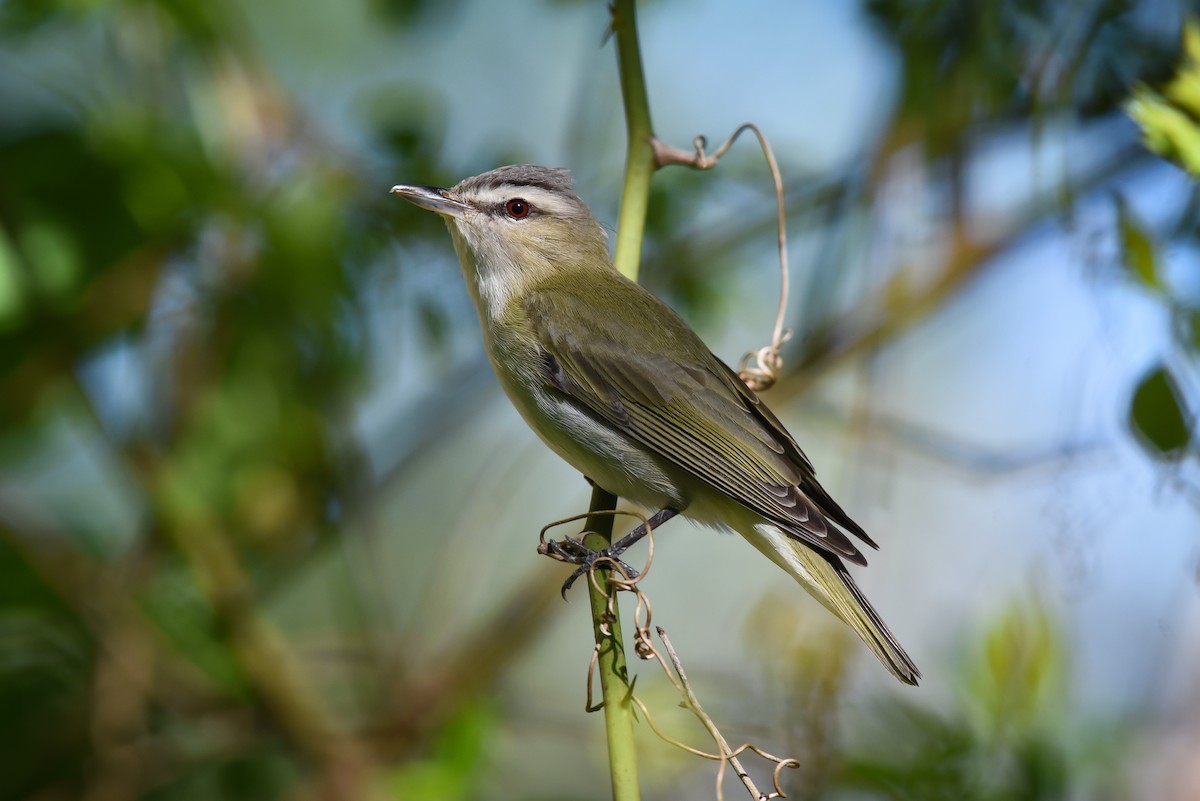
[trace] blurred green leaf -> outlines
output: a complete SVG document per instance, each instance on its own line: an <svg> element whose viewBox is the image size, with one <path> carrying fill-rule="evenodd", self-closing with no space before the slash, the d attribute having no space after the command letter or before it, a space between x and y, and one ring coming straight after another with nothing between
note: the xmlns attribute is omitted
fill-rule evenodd
<svg viewBox="0 0 1200 801"><path fill-rule="evenodd" d="M21 233L22 250L28 254L34 280L43 297L61 309L70 310L72 298L77 295L82 276L82 262L73 237L69 230L56 223L33 220Z"/></svg>
<svg viewBox="0 0 1200 801"><path fill-rule="evenodd" d="M984 636L982 659L971 678L972 696L982 707L987 717L987 726L996 731L1013 730L1030 735L1051 725L1055 715L1061 713L1062 684L1065 668L1060 639L1042 608L1038 605L1016 604L1005 611Z"/></svg>
<svg viewBox="0 0 1200 801"><path fill-rule="evenodd" d="M1147 373L1139 382L1131 400L1129 414L1130 426L1139 441L1150 454L1163 459L1174 460L1182 458L1190 438L1190 417L1186 411L1181 390L1175 378L1165 366L1160 364Z"/></svg>
<svg viewBox="0 0 1200 801"><path fill-rule="evenodd" d="M1200 351L1200 309L1192 309L1185 312L1185 331L1184 340L1185 346L1195 351Z"/></svg>
<svg viewBox="0 0 1200 801"><path fill-rule="evenodd" d="M404 765L392 771L387 781L390 795L398 801L409 799L438 799L442 801L465 801L479 797L480 784L487 753L487 743L497 726L497 715L488 702L480 701L467 706L442 729L428 757Z"/></svg>
<svg viewBox="0 0 1200 801"><path fill-rule="evenodd" d="M196 584L192 573L186 566L175 561L158 570L139 600L142 610L161 633L165 641L172 645L181 659L197 668L220 692L236 697L245 696L245 683L210 606Z"/></svg>
<svg viewBox="0 0 1200 801"><path fill-rule="evenodd" d="M21 321L26 301L25 294L25 284L22 272L22 265L3 228L0 226L0 334L19 325Z"/></svg>
<svg viewBox="0 0 1200 801"><path fill-rule="evenodd" d="M1149 149L1177 163L1194 176L1200 176L1200 23L1193 19L1184 26L1182 56L1176 74L1160 93L1145 85L1136 87L1126 107L1127 112L1142 129L1144 143Z"/></svg>
<svg viewBox="0 0 1200 801"><path fill-rule="evenodd" d="M1160 288L1160 282L1157 249L1145 227L1130 208L1127 200L1119 195L1115 197L1117 213L1120 242L1124 265L1143 283L1152 288Z"/></svg>
<svg viewBox="0 0 1200 801"><path fill-rule="evenodd" d="M1194 176L1200 176L1200 126L1189 116L1156 93L1140 86L1135 91L1127 107L1128 114L1142 127L1144 143L1148 149L1178 164Z"/></svg>
<svg viewBox="0 0 1200 801"><path fill-rule="evenodd" d="M1200 117L1200 22L1193 18L1185 24L1183 32L1183 51L1184 57L1176 76L1167 87L1167 96L1188 113L1194 120Z"/></svg>

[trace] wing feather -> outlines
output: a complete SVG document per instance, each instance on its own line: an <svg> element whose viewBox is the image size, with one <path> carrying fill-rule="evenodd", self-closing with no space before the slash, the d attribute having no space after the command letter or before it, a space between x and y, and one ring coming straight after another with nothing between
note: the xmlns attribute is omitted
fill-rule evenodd
<svg viewBox="0 0 1200 801"><path fill-rule="evenodd" d="M865 559L843 531L827 523L826 517L877 547L818 484L811 463L779 421L729 367L714 356L671 309L633 284L616 283L610 288L643 319L653 320L671 355L650 351L643 336L598 312L594 305L565 287L542 287L527 294L525 306L544 355L549 384L682 469L774 523L791 536L819 550L865 565Z"/></svg>

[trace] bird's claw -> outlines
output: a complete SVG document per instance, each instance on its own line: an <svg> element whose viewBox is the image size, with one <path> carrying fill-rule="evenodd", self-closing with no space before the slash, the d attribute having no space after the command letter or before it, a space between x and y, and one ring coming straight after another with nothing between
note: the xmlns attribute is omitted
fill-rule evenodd
<svg viewBox="0 0 1200 801"><path fill-rule="evenodd" d="M615 563L619 567L625 578L632 580L638 578L639 572L618 558L621 551L610 547L600 550L594 550L585 545L581 540L568 536L560 540L545 540L538 544L538 553L563 562L579 566L564 582L560 591L565 601L567 592L579 577L595 569L612 569Z"/></svg>

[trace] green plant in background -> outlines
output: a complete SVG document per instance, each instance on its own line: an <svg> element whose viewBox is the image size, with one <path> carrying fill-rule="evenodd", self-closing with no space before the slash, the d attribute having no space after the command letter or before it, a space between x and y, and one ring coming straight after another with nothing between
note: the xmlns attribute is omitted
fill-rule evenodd
<svg viewBox="0 0 1200 801"><path fill-rule="evenodd" d="M1140 286L1165 307L1171 319L1173 339L1178 360L1195 366L1200 358L1200 297L1180 276L1170 274L1164 265L1162 237L1189 246L1198 236L1194 205L1184 209L1163 234L1156 235L1130 208L1122 197L1116 198L1120 241L1124 263ZM1200 177L1200 24L1193 20L1184 27L1182 55L1178 70L1159 92L1145 85L1136 88L1127 106L1128 113L1140 125L1146 147L1186 169L1193 179ZM1189 454L1200 453L1200 440L1196 428L1198 401L1177 375L1181 365L1164 361L1152 366L1140 380L1132 396L1129 409L1130 426L1143 448L1157 458L1177 464Z"/></svg>
<svg viewBox="0 0 1200 801"><path fill-rule="evenodd" d="M1066 713L1074 702L1068 681L1069 665L1060 633L1037 604L1025 602L1009 607L972 647L954 703L941 713L909 702L884 701L871 707L863 727L869 731L862 745L853 745L843 754L844 766L833 785L865 791L869 797L902 801L1043 801L1079 797L1101 798L1118 795L1118 763L1111 758L1121 752L1120 725L1072 721Z"/></svg>
<svg viewBox="0 0 1200 801"><path fill-rule="evenodd" d="M485 784L485 770L487 766L488 740L499 734L499 718L489 702L482 700L465 708L438 732L426 755L397 767L385 778L390 797L397 799L443 799L447 801L468 801L479 797Z"/></svg>
<svg viewBox="0 0 1200 801"><path fill-rule="evenodd" d="M440 225L396 211L384 190L398 178L442 186L463 173L462 154L447 154L437 91L420 80L379 96L375 121L353 121L375 152L359 160L322 133L334 121L284 90L239 4L212 0L78 2L74 0L14 0L0 5L0 66L13 93L0 119L0 799L474 798L562 766L531 760L498 765L495 748L536 728L549 740L582 736L494 696L513 663L552 626L558 581L527 582L490 604L483 620L435 654L411 647L426 622L397 624L379 611L412 574L370 585L349 554L384 498L427 468L437 435L461 424L460 410L482 392L422 349L445 356L447 333L476 326L450 300L426 291L414 303L413 346L387 372L416 365L429 395L416 418L396 423L423 434L385 470L366 465L348 412L373 369L365 315L385 276L399 275L409 296L458 278L421 258L423 242L443 243ZM924 145L929 173L959 201L973 148L993 125L1037 125L1043 113L1115 116L1134 76L1153 85L1174 57L1121 2L964 4L878 0L865 5L901 80L895 114L880 124L879 150L829 174L796 176L787 203L796 227L819 232L791 367L771 401L783 403L854 354L874 353L1033 229L1121 170L1157 160L1120 137L1051 204L1030 203L993 238L969 230L961 203L947 203L948 228L965 233L926 294L895 292L896 306L842 303L860 280L862 220L887 200L878 193L891 156L909 143ZM1022 607L992 627L949 710L863 701L879 740L844 748L834 729L846 680L840 655L777 714L798 745L818 744L797 795L828 797L845 792L900 798L1067 798L1121 773L1120 759L1097 765L1118 738L1080 736L1083 724L1052 701L1065 684L1066 647L1039 611ZM1184 366L1200 344L1200 307L1168 269L1173 246L1196 240L1194 205L1162 227L1123 203L1114 219L1130 281L1168 308L1178 349L1130 392L1130 425L1148 451L1174 468L1195 451L1195 407ZM663 174L650 195L646 279L695 318L716 319L747 240L770 238L770 214L699 232L693 224L714 201L739 196L737 161L716 175ZM1194 62L1156 100L1140 94L1153 134L1179 161L1194 149ZM370 20L444 38L459 19L444 2L366 2ZM422 529L408 509L389 519L387 535L412 546L447 533ZM320 38L283 18L269 31L278 46L304 50ZM529 157L495 148L468 154L477 170ZM599 770L586 759L561 771L586 780ZM607 789L578 785L564 792L604 798ZM287 623L325 612L309 629Z"/></svg>
<svg viewBox="0 0 1200 801"><path fill-rule="evenodd" d="M352 165L304 132L285 99L246 51L237 13L222 3L116 3L88 10L68 4L9 4L3 11L3 36L18 46L42 36L73 37L91 53L98 80L62 93L63 110L33 118L0 145L0 427L5 468L24 475L26 494L8 499L0 564L7 669L0 668L0 714L6 750L0 798L20 798L42 791L72 795L261 798L277 795L300 781L360 787L360 777L337 773L356 761L355 749L259 608L260 587L329 535L349 495L346 467L356 457L336 428L339 410L360 374L354 295L355 259L370 258L383 242L369 205L360 201ZM96 365L112 358L129 363L125 386L98 385ZM40 621L40 641L27 639L28 621Z"/></svg>
<svg viewBox="0 0 1200 801"><path fill-rule="evenodd" d="M1155 152L1175 162L1195 176L1200 176L1200 23L1193 19L1185 27L1183 33L1183 58L1174 77L1159 91L1144 85L1136 88L1127 106L1129 114L1141 127L1146 146Z"/></svg>

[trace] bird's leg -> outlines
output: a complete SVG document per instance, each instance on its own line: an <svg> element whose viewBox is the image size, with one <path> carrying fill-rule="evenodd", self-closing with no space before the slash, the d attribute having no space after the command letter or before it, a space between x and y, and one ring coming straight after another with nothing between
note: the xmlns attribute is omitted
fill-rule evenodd
<svg viewBox="0 0 1200 801"><path fill-rule="evenodd" d="M651 530L656 529L661 525L679 514L678 510L669 507L665 507L652 515L646 522L641 524L608 548L603 553L611 551L613 556L618 556L648 535Z"/></svg>
<svg viewBox="0 0 1200 801"><path fill-rule="evenodd" d="M599 560L612 560L618 563L627 576L632 579L638 577L638 572L618 558L630 547L646 537L650 530L655 529L678 514L677 510L667 507L653 514L646 522L641 524L616 542L601 550L593 550L584 545L581 539L567 537L560 541L549 540L539 545L538 552L553 558L580 566L564 583L561 591L564 596L579 576L590 571Z"/></svg>

